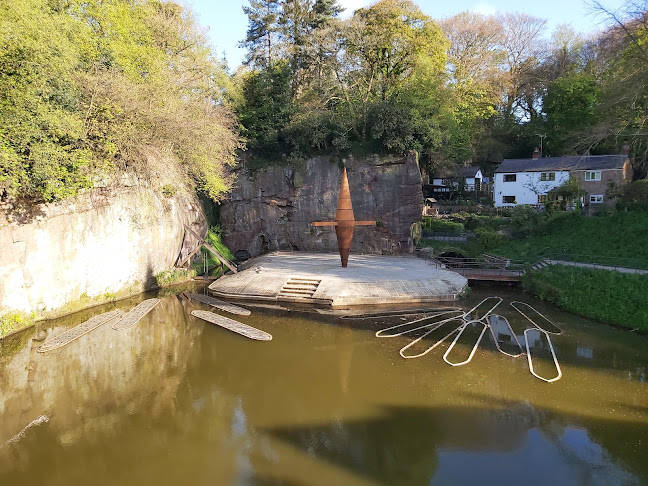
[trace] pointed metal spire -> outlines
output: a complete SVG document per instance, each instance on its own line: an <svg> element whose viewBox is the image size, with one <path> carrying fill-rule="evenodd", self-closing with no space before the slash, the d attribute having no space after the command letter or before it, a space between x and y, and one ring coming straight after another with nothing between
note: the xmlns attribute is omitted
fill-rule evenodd
<svg viewBox="0 0 648 486"><path fill-rule="evenodd" d="M377 221L355 221L349 187L346 168L343 171L338 198L338 202L335 221L319 222L313 222L312 226L335 226L335 228L342 267L347 267L353 236L355 226L364 225L375 225Z"/></svg>

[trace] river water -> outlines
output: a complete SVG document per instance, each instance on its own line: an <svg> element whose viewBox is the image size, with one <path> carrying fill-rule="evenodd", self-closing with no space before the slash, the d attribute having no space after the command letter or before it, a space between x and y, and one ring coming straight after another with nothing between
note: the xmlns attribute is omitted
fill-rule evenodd
<svg viewBox="0 0 648 486"><path fill-rule="evenodd" d="M380 340L373 335L381 326L373 321L340 321L336 316L251 307L252 315L239 320L273 334L272 342L252 341L192 317L189 311L208 307L185 300L169 289L160 294L162 302L135 327L117 332L106 325L47 355L37 353L36 330L29 330L0 342L0 485L403 485L648 485L648 338L572 316L513 289L485 288L474 290L460 305L467 309L488 295L500 295L505 301L495 312L510 318L513 329L521 334L526 322L508 305L513 299L530 303L564 329L562 336L551 336L564 376L556 383L545 383L530 375L526 357L510 358L496 351L489 333L469 364L454 368L443 362L444 345L417 359L403 360L397 351L411 340L404 336ZM51 337L97 314L117 308L126 310L152 294L40 324ZM538 370L549 375L555 373L548 354L538 351Z"/></svg>

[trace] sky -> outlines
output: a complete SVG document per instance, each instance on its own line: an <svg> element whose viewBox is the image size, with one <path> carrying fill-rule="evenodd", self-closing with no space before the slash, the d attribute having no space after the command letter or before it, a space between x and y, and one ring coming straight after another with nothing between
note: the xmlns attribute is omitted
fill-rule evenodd
<svg viewBox="0 0 648 486"><path fill-rule="evenodd" d="M578 31L585 33L601 30L605 24L602 18L592 13L585 0L542 0L530 2L523 0L414 0L424 13L435 19L442 19L467 10L488 14L511 12L521 12L547 19L548 34L561 24L569 23ZM225 56L231 69L238 67L242 61L245 50L237 47L237 43L244 38L247 28L247 18L242 9L243 5L249 5L249 0L182 0L183 4L187 5L195 12L198 22L208 29L208 34L217 53ZM372 4L374 0L339 0L339 4L346 9L342 16L347 18L354 10ZM624 0L601 0L602 4L611 11L620 7Z"/></svg>

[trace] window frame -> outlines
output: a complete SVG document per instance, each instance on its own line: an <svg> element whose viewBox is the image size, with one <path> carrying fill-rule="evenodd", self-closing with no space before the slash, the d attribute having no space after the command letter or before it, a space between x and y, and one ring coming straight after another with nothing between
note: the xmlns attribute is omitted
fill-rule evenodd
<svg viewBox="0 0 648 486"><path fill-rule="evenodd" d="M503 204L515 204L516 202L516 196L512 195L514 196L502 196L502 200ZM507 201L506 199L508 198L512 198L512 201Z"/></svg>
<svg viewBox="0 0 648 486"><path fill-rule="evenodd" d="M545 182L555 181L556 177L556 173L554 172L541 172L540 175L540 181Z"/></svg>
<svg viewBox="0 0 648 486"><path fill-rule="evenodd" d="M601 181L602 175L602 171L585 171L585 179L583 179L587 182L594 182Z"/></svg>
<svg viewBox="0 0 648 486"><path fill-rule="evenodd" d="M504 174L503 177L503 182L517 182L517 174Z"/></svg>
<svg viewBox="0 0 648 486"><path fill-rule="evenodd" d="M589 196L589 200L590 204L602 204L604 201L604 196L601 194L590 194Z"/></svg>

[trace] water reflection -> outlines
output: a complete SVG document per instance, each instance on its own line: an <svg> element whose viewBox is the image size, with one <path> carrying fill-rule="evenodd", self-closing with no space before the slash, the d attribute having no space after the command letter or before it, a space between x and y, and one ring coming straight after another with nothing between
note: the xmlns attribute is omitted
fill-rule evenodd
<svg viewBox="0 0 648 486"><path fill-rule="evenodd" d="M645 382L648 353L643 338L595 325L543 308L566 332L552 339L566 376L550 386L531 377L525 358L507 358L493 348L481 347L470 364L457 370L442 363L442 347L419 360L403 360L397 355L406 338L376 339L373 334L384 323L356 329L334 318L257 309L241 321L269 332L276 338L270 343L253 342L191 317L190 311L204 306L169 295L133 329L117 332L106 326L53 353L39 354L29 332L2 344L0 355L0 444L15 436L41 415L49 419L27 429L18 440L0 448L0 484L37 485L108 484L213 484L272 485L334 484L355 485L442 484L638 484L648 481L648 469L643 452L648 431L648 395ZM56 322L46 331L52 336L88 318L96 310ZM493 316L490 321L498 340L510 344L514 339L506 323ZM509 321L519 340L528 323L498 308ZM484 297L476 292L471 298L478 302ZM120 303L126 309L138 302Z"/></svg>

